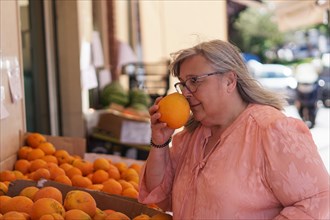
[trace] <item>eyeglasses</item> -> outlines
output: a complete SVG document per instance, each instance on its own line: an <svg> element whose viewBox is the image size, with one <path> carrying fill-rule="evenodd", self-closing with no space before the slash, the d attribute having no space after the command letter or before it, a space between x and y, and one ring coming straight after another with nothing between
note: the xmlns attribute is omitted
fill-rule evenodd
<svg viewBox="0 0 330 220"><path fill-rule="evenodd" d="M175 83L174 86L175 88L178 93L182 94L185 87L190 93L194 93L198 90L197 89L201 82L200 79L210 76L218 74L222 74L222 73L217 71L217 72L208 73L200 76L194 76L190 78L189 77L186 81Z"/></svg>

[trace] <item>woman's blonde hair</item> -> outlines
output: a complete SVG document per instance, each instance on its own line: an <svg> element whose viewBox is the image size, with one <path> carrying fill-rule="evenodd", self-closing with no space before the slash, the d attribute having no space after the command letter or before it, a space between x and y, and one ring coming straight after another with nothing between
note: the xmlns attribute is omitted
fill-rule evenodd
<svg viewBox="0 0 330 220"><path fill-rule="evenodd" d="M180 67L184 60L192 56L200 55L207 59L215 70L221 72L227 72L231 71L237 74L237 88L241 98L247 103L254 103L272 106L277 109L282 110L286 102L285 97L281 95L265 89L260 84L249 72L240 53L240 50L235 46L227 42L220 40L213 40L200 43L193 47L181 50L171 54L172 61L169 67L172 75L176 77L180 76Z"/></svg>

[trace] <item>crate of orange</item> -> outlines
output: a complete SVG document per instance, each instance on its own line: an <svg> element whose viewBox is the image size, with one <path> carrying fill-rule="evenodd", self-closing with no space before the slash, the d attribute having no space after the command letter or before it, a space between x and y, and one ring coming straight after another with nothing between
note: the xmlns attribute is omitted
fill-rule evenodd
<svg viewBox="0 0 330 220"><path fill-rule="evenodd" d="M10 184L7 195L5 196L0 196L1 202L0 215L13 215L17 220L22 219L30 219L34 220L41 219L101 219L105 220L110 219L151 219L151 217L160 216L164 219L171 219L170 215L166 214L160 210L141 204L134 200L119 196L106 194L99 191L71 186L48 180L41 180L38 182L26 180L16 180ZM26 216L23 218L18 218L21 216Z"/></svg>

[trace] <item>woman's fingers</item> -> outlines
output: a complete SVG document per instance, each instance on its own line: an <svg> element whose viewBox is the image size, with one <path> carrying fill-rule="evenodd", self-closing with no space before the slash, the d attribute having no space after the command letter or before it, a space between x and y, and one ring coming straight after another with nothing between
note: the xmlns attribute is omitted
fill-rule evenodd
<svg viewBox="0 0 330 220"><path fill-rule="evenodd" d="M153 124L157 123L159 118L160 118L160 113L157 113L157 112L159 108L158 104L159 102L162 98L163 97L158 97L155 101L154 105L153 105L149 108L149 112L150 116L151 124Z"/></svg>
<svg viewBox="0 0 330 220"><path fill-rule="evenodd" d="M160 113L157 113L153 114L150 118L151 124L155 124L159 122L160 121L158 121L160 117Z"/></svg>

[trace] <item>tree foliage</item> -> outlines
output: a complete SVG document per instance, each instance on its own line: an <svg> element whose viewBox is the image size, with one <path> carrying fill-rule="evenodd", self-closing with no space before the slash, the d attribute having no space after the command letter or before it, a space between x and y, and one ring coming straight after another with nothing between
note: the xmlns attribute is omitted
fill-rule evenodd
<svg viewBox="0 0 330 220"><path fill-rule="evenodd" d="M284 35L278 29L277 25L273 19L272 20L273 16L270 12L256 8L249 8L244 11L240 13L238 19L234 22L235 36L230 36L230 40L240 48L244 52L251 53L259 56L263 62L266 58L266 51L274 49L280 45L284 42Z"/></svg>

